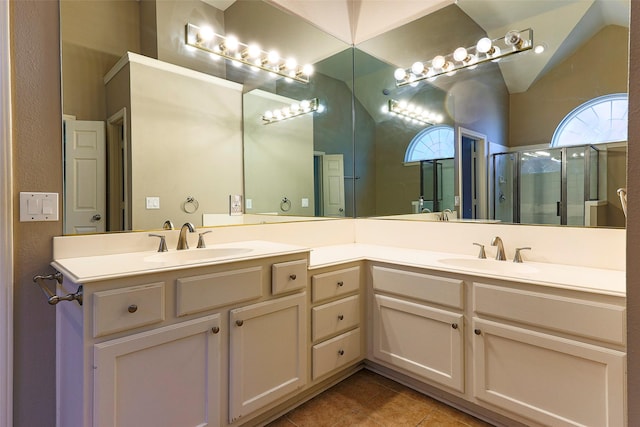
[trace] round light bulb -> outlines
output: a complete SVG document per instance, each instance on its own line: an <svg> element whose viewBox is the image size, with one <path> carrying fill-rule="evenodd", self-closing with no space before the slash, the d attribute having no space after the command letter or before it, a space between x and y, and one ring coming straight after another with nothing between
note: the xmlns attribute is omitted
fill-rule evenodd
<svg viewBox="0 0 640 427"><path fill-rule="evenodd" d="M468 57L468 53L465 47L459 47L454 51L453 56L454 60L460 62L464 62Z"/></svg>
<svg viewBox="0 0 640 427"><path fill-rule="evenodd" d="M540 44L535 46L534 51L536 54L540 54L544 52L545 50L545 46L542 44Z"/></svg>
<svg viewBox="0 0 640 427"><path fill-rule="evenodd" d="M291 112L289 108L287 107L285 107L281 110L283 111L283 115L286 116L290 116L291 114Z"/></svg>
<svg viewBox="0 0 640 427"><path fill-rule="evenodd" d="M256 58L260 56L261 52L261 51L260 47L256 44L250 44L247 48L246 53L249 58Z"/></svg>
<svg viewBox="0 0 640 427"><path fill-rule="evenodd" d="M446 62L446 60L444 57L444 56L439 55L435 57L434 57L432 61L432 64L435 69L441 69L445 66Z"/></svg>
<svg viewBox="0 0 640 427"><path fill-rule="evenodd" d="M394 77L397 81L401 81L405 79L407 75L406 71L404 69L400 68L399 68L394 71Z"/></svg>
<svg viewBox="0 0 640 427"><path fill-rule="evenodd" d="M271 64L276 64L280 61L280 57L279 52L271 50L273 51L269 51L267 57L267 61Z"/></svg>
<svg viewBox="0 0 640 427"><path fill-rule="evenodd" d="M313 66L309 64L305 64L302 68L302 73L308 76L312 75L314 71L314 70Z"/></svg>
<svg viewBox="0 0 640 427"><path fill-rule="evenodd" d="M299 112L300 108L299 104L295 103L291 105L290 108L293 113L295 113Z"/></svg>
<svg viewBox="0 0 640 427"><path fill-rule="evenodd" d="M519 32L517 31L512 30L512 31L507 32L504 38L505 44L509 46L513 46L517 48L519 48L521 45L523 41Z"/></svg>
<svg viewBox="0 0 640 427"><path fill-rule="evenodd" d="M297 66L297 61L293 58L288 58L285 62L285 67L290 70L294 70Z"/></svg>
<svg viewBox="0 0 640 427"><path fill-rule="evenodd" d="M491 39L484 37L479 40L476 46L477 51L481 53L485 53L489 52L490 49L491 51L492 43Z"/></svg>
<svg viewBox="0 0 640 427"><path fill-rule="evenodd" d="M214 36L214 32L212 28L208 26L207 26L200 28L197 38L201 41L207 42L212 40Z"/></svg>
<svg viewBox="0 0 640 427"><path fill-rule="evenodd" d="M421 62L416 62L412 65L411 69L414 74L419 74L423 73L424 69L424 64Z"/></svg>
<svg viewBox="0 0 640 427"><path fill-rule="evenodd" d="M310 108L310 101L308 100L302 100L300 104L301 108L306 111L307 110Z"/></svg>
<svg viewBox="0 0 640 427"><path fill-rule="evenodd" d="M274 111L274 115L277 119L281 119L282 117L282 112L280 110L276 110Z"/></svg>
<svg viewBox="0 0 640 427"><path fill-rule="evenodd" d="M405 101L401 101L398 103L398 107L403 110L407 108L407 102Z"/></svg>
<svg viewBox="0 0 640 427"><path fill-rule="evenodd" d="M239 43L238 39L234 36L230 35L226 37L224 44L227 50L230 51L236 51L238 47Z"/></svg>
<svg viewBox="0 0 640 427"><path fill-rule="evenodd" d="M273 112L271 111L267 111L264 113L264 117L269 120L271 120L273 117Z"/></svg>

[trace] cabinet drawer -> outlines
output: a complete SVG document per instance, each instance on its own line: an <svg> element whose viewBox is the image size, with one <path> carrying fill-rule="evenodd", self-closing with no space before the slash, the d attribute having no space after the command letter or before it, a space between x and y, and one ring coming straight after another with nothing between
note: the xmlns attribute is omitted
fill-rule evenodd
<svg viewBox="0 0 640 427"><path fill-rule="evenodd" d="M307 260L297 260L288 262L278 263L272 265L272 294L276 295L294 290L301 289L306 287L307 277Z"/></svg>
<svg viewBox="0 0 640 427"><path fill-rule="evenodd" d="M207 310L239 302L260 298L262 294L262 266L243 269L178 279L176 292L177 304L177 315L182 316Z"/></svg>
<svg viewBox="0 0 640 427"><path fill-rule="evenodd" d="M360 303L359 298L357 295L312 308L312 331L313 341L319 340L331 335L351 328L359 324L360 318Z"/></svg>
<svg viewBox="0 0 640 427"><path fill-rule="evenodd" d="M312 276L312 302L318 302L338 296L357 291L360 284L360 267L354 267L350 268L335 271Z"/></svg>
<svg viewBox="0 0 640 427"><path fill-rule="evenodd" d="M418 300L440 304L446 306L463 309L463 281L458 279L453 279L437 276L377 266L374 266L372 270L373 280L373 288L376 290L394 294Z"/></svg>
<svg viewBox="0 0 640 427"><path fill-rule="evenodd" d="M93 294L93 336L98 337L163 321L165 317L164 281L149 284L121 289L97 292Z"/></svg>
<svg viewBox="0 0 640 427"><path fill-rule="evenodd" d="M313 378L314 380L324 375L349 363L360 359L361 355L361 347L360 330L359 328L316 345L312 347L313 369Z"/></svg>
<svg viewBox="0 0 640 427"><path fill-rule="evenodd" d="M625 328L626 306L609 304L517 289L501 287L487 284L474 283L474 309L476 313L514 321L551 330L622 345L626 342Z"/></svg>

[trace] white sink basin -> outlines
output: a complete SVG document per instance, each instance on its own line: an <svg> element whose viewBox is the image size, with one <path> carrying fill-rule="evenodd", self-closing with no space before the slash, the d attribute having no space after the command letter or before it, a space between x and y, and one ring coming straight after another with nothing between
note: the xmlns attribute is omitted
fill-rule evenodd
<svg viewBox="0 0 640 427"><path fill-rule="evenodd" d="M474 270L480 270L486 272L494 272L498 274L529 274L538 272L538 269L525 263L516 263L509 261L498 261L490 259L470 258L444 258L437 261L448 266Z"/></svg>
<svg viewBox="0 0 640 427"><path fill-rule="evenodd" d="M171 264L179 264L198 263L223 258L233 257L240 254L244 254L253 250L250 248L230 247L199 248L182 250L178 251L176 250L158 253L144 258L144 262L157 263L164 265Z"/></svg>

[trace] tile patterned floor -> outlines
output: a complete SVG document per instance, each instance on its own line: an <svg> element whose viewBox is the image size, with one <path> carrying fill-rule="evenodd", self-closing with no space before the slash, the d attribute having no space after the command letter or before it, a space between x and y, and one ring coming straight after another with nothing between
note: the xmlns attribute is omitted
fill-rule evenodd
<svg viewBox="0 0 640 427"><path fill-rule="evenodd" d="M386 378L366 370L362 370L357 373L269 424L268 427L352 427L356 426L377 427L385 426L394 427L490 427L491 425L477 419Z"/></svg>

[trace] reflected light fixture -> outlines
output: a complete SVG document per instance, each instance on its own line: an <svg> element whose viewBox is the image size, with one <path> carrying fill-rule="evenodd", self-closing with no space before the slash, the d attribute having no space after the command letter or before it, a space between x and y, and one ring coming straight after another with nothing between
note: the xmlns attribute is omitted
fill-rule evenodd
<svg viewBox="0 0 640 427"><path fill-rule="evenodd" d="M412 104L405 101L398 101L391 98L388 102L388 113L399 116L409 121L431 125L442 123L443 117L441 114L435 113L423 108L423 107Z"/></svg>
<svg viewBox="0 0 640 427"><path fill-rule="evenodd" d="M445 55L437 55L430 61L413 63L410 68L399 68L395 70L394 75L396 86L413 85L422 80L426 79L430 81L443 74L452 75L457 71L463 69L474 69L478 64L490 61L496 62L505 57L533 49L533 30L529 29L518 31L513 30L506 33L504 37L493 39L486 37L481 38L475 46L456 48L453 53Z"/></svg>
<svg viewBox="0 0 640 427"><path fill-rule="evenodd" d="M267 111L262 116L263 124L269 124L292 118L301 116L308 113L317 112L315 111L322 112L322 107L319 103L317 97L309 100L303 100L281 108Z"/></svg>
<svg viewBox="0 0 640 427"><path fill-rule="evenodd" d="M294 58L282 59L277 51L264 51L256 44L245 44L241 42L233 35L224 36L217 34L209 27L200 27L187 23L185 29L185 45L231 60L235 64L239 65L243 64L255 69L260 69L302 83L307 83L314 70L310 64L300 66Z"/></svg>

